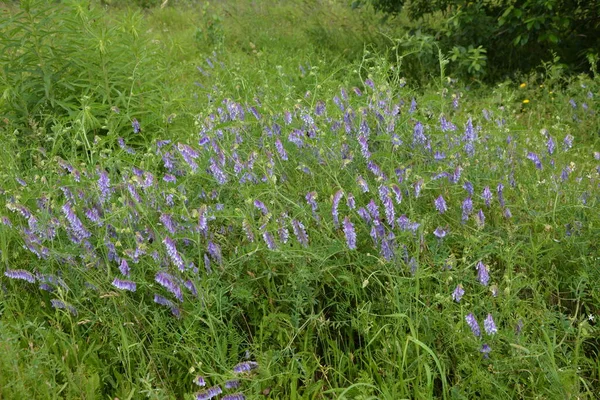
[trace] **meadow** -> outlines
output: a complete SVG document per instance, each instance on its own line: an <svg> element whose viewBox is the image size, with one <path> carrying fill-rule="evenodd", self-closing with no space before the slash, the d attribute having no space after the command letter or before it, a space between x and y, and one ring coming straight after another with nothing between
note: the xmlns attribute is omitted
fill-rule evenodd
<svg viewBox="0 0 600 400"><path fill-rule="evenodd" d="M570 75L556 58L532 73L518 73L492 84L462 73L435 43L406 34L415 26L381 24L380 15L368 7L353 9L343 2L289 0L280 2L231 0L224 2L172 2L141 9L118 2L30 1L0 5L0 342L0 399L585 399L600 398L600 78L593 58L587 74Z"/></svg>

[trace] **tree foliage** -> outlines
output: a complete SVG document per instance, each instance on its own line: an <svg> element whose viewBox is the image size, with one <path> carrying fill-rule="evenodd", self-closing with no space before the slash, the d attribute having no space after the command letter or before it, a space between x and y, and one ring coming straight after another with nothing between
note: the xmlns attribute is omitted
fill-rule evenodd
<svg viewBox="0 0 600 400"><path fill-rule="evenodd" d="M371 0L371 4L377 9L389 15L405 13L409 19L420 23L421 30L435 36L450 50L455 46L476 48L480 46L487 50L489 71L499 75L516 69L529 70L539 65L541 61L557 57L573 71L588 70L589 66L586 61L591 54L597 54L600 48L600 2L585 0L481 0L477 1L457 0ZM443 28L428 26L429 16L444 19Z"/></svg>

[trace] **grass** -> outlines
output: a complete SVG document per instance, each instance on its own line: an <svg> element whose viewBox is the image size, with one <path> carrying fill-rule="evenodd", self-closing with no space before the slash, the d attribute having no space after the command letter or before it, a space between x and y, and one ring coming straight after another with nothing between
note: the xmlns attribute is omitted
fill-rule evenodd
<svg viewBox="0 0 600 400"><path fill-rule="evenodd" d="M0 199L6 205L0 213L0 285L0 398L129 399L209 398L209 386L224 391L217 398L327 399L476 398L596 398L600 384L597 319L599 314L598 270L600 130L598 76L565 77L557 64L548 64L538 74L492 86L451 79L436 65L402 56L415 51L410 42L399 54L392 46L403 33L386 26L385 36L375 29L378 16L367 9L351 10L336 2L230 2L135 10L69 1L48 9L43 1L5 7L1 33ZM411 80L404 72L432 68L429 82ZM469 324L471 314L478 321L479 331ZM201 375L207 387L193 383Z"/></svg>

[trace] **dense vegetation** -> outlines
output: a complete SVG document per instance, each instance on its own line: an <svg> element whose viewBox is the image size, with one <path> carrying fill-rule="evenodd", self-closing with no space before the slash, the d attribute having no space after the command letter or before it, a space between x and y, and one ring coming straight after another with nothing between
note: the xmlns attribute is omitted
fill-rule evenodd
<svg viewBox="0 0 600 400"><path fill-rule="evenodd" d="M357 8L345 2L250 2L233 0L214 4L189 2L142 3L131 9L121 2L29 1L3 6L0 27L0 218L0 398L80 399L85 398L219 399L596 398L600 395L599 279L600 193L600 79L592 56L584 75L567 75L568 69L554 59L527 73L512 69L512 79L484 85L481 72L428 33L416 33L407 13L381 25L381 13L367 5ZM438 14L426 17L442 31L445 20Z"/></svg>

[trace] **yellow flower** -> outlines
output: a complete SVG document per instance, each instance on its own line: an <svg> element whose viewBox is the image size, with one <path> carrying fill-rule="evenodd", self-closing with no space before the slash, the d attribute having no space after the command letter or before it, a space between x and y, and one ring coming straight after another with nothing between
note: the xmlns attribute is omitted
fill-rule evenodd
<svg viewBox="0 0 600 400"><path fill-rule="evenodd" d="M525 83L521 83L519 87L521 88L521 89L526 87L528 85Z"/></svg>
<svg viewBox="0 0 600 400"><path fill-rule="evenodd" d="M525 99L524 101L523 99L523 104L528 104L530 102L529 99Z"/></svg>

